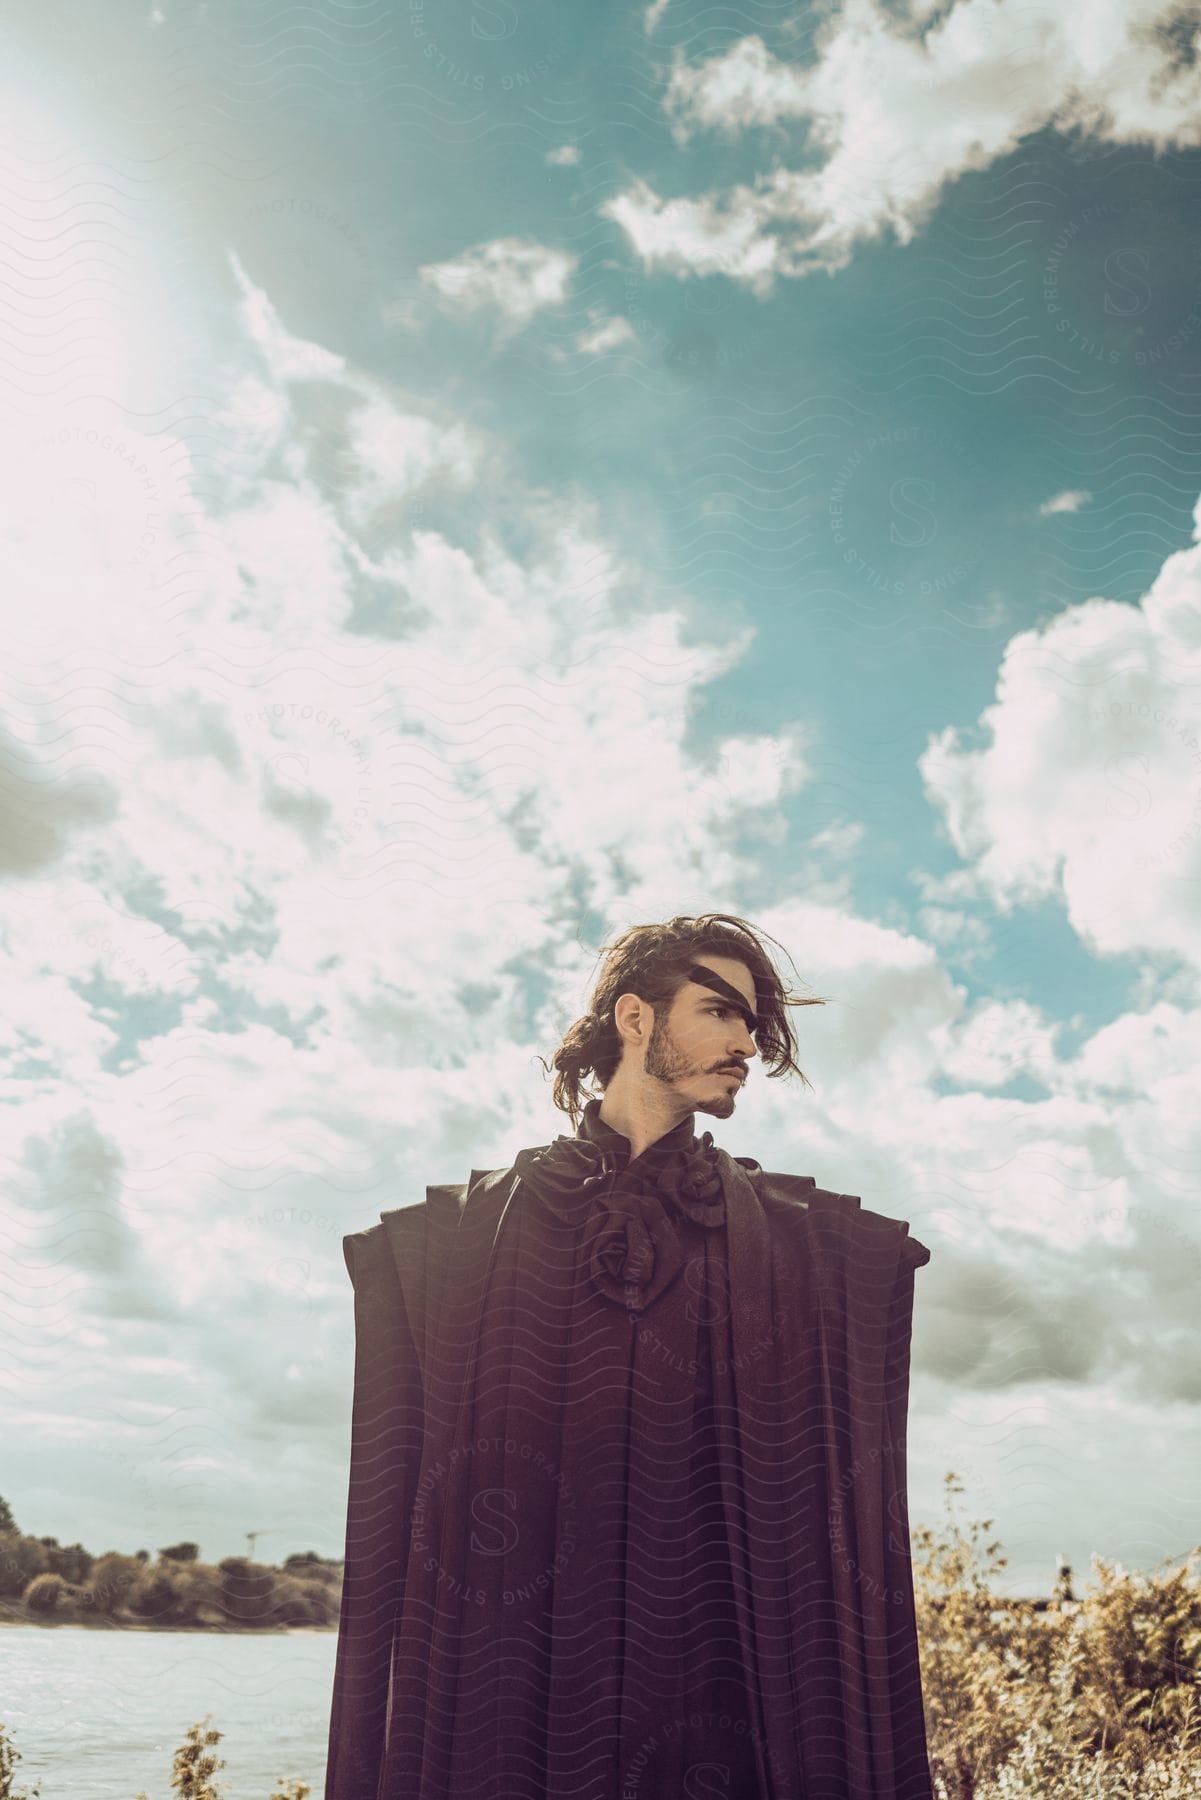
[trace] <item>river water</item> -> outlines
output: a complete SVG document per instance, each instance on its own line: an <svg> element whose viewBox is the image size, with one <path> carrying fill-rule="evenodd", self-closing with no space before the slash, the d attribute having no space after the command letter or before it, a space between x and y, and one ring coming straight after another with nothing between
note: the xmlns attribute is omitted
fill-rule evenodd
<svg viewBox="0 0 1201 1800"><path fill-rule="evenodd" d="M227 1762L214 1779L227 1800L267 1800L279 1778L297 1777L309 1783L315 1800L322 1794L336 1639L334 1631L219 1635L192 1632L100 1630L67 1626L0 1628L0 1719L20 1754L15 1790L20 1795L41 1782L41 1800L132 1800L143 1791L150 1800L171 1800L170 1777L173 1754L189 1725L211 1713L211 1724L224 1734L215 1752Z"/></svg>

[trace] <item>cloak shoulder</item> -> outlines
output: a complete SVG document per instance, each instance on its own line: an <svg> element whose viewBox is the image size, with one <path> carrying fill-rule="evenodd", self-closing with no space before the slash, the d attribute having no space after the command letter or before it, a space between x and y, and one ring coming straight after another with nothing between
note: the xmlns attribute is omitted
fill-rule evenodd
<svg viewBox="0 0 1201 1800"><path fill-rule="evenodd" d="M846 1231L861 1231L864 1222L870 1231L883 1231L896 1243L902 1264L915 1270L929 1262L931 1253L928 1247L909 1235L909 1223L865 1209L860 1196L819 1188L814 1177L764 1171L752 1158L736 1157L732 1160L746 1168L760 1200L824 1211L841 1220Z"/></svg>

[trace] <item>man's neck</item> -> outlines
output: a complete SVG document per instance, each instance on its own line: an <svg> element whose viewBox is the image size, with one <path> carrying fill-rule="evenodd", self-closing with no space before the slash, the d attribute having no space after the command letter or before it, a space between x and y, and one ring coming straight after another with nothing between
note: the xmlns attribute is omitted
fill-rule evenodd
<svg viewBox="0 0 1201 1800"><path fill-rule="evenodd" d="M632 1161L687 1117L693 1109L679 1104L672 1105L671 1097L615 1090L615 1084L609 1084L597 1112L602 1121L628 1139Z"/></svg>

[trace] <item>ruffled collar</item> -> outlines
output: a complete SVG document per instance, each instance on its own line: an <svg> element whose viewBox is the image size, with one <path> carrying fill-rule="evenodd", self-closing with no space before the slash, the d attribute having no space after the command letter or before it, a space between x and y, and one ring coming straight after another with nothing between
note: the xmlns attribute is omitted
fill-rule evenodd
<svg viewBox="0 0 1201 1800"><path fill-rule="evenodd" d="M626 1167L630 1161L630 1140L601 1117L601 1099L593 1097L586 1102L577 1135L597 1144L617 1159L617 1167ZM646 1148L636 1160L639 1165L660 1167L671 1156L691 1151L694 1145L694 1113L690 1113L674 1127Z"/></svg>
<svg viewBox="0 0 1201 1800"><path fill-rule="evenodd" d="M709 1132L695 1138L692 1113L633 1160L628 1139L599 1117L600 1099L588 1100L577 1135L557 1137L551 1145L518 1152L514 1169L537 1200L560 1220L583 1227L594 1285L605 1297L636 1313L643 1312L678 1275L684 1260L674 1218L713 1228L726 1222L725 1199L716 1147Z"/></svg>

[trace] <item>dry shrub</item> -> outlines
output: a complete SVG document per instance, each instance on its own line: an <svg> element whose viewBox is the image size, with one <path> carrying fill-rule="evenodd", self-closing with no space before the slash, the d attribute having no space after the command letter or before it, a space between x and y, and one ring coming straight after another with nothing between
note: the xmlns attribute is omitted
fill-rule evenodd
<svg viewBox="0 0 1201 1800"><path fill-rule="evenodd" d="M941 1531L919 1526L912 1530L913 1561L931 1769L939 1800L1152 1800L1181 1800L1201 1796L1201 1593L1193 1550L1184 1567L1134 1576L1094 1555L1094 1590L1076 1605L1054 1604L1042 1611L994 1592L992 1580L1007 1564L997 1541L986 1541L991 1519L962 1526L952 1500L964 1491L953 1473L944 1480L947 1519Z"/></svg>

